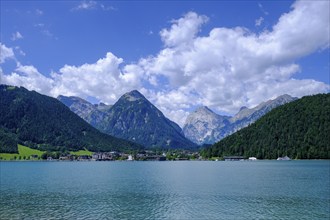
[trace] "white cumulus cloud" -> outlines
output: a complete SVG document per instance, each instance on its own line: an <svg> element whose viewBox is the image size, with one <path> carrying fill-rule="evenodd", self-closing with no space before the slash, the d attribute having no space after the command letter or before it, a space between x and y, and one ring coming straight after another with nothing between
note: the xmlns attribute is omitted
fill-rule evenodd
<svg viewBox="0 0 330 220"><path fill-rule="evenodd" d="M122 70L118 67L123 61L123 59L117 57L109 52L104 58L100 59L95 63L89 64L84 64L80 66L74 66L66 65L60 69L58 73L52 73L52 78L54 79L55 83L51 93L55 96L61 95L72 95L84 98L92 96L104 102L111 103L115 102L120 96L130 90L141 88L140 82L141 80L141 71L139 67L134 65L126 65Z"/></svg>
<svg viewBox="0 0 330 220"><path fill-rule="evenodd" d="M140 62L148 76L151 84L156 81L161 81L154 78L165 77L169 81L163 81L164 90L155 102L157 106L165 106L169 115L176 110L183 110L198 105L206 105L216 110L233 114L243 105L252 106L256 105L263 101L285 93L299 97L306 95L329 91L329 85L310 79L298 80L293 77L302 70L296 63L299 58L329 47L329 1L298 1L293 4L291 11L281 16L277 24L269 31L257 34L243 27L229 28L221 27L212 29L208 36L202 37L197 35L198 31L208 18L191 12L174 22L170 29L163 29L160 33L165 45L164 49L159 52L156 56L147 58Z"/></svg>
<svg viewBox="0 0 330 220"><path fill-rule="evenodd" d="M12 48L9 48L4 45L5 44L0 43L0 64L5 62L5 60L10 59L15 59L15 56Z"/></svg>
<svg viewBox="0 0 330 220"><path fill-rule="evenodd" d="M94 97L101 101L112 104L123 94L134 89L138 89L167 116L182 126L189 112L199 105L205 105L216 111L231 114L236 113L241 106L253 107L261 102L286 93L293 96L300 97L305 95L328 92L330 88L328 84L311 79L295 79L297 73L304 71L298 63L300 58L329 48L329 1L297 1L292 6L291 11L282 15L272 29L259 33L255 33L243 27L228 28L224 27L215 27L205 36L199 36L199 32L208 19L205 15L200 15L194 12L189 12L178 19L172 21L170 27L162 29L160 33L164 46L157 54L142 58L136 64L126 64L123 59L109 52L102 58L93 63L83 64L79 66L65 65L57 71L53 72L48 76L42 75L34 66L25 66L18 64L17 69L11 73L4 73L0 68L2 81L9 84L20 85L55 97L61 94L79 96L83 98ZM1 44L1 64L8 59L15 59L13 50ZM87 8L90 2L85 2L86 6L80 6Z"/></svg>
<svg viewBox="0 0 330 220"><path fill-rule="evenodd" d="M164 29L160 31L160 35L162 39L166 46L176 46L186 44L192 41L195 36L199 31L202 24L206 23L208 19L206 16L199 15L193 12L190 12L186 14L185 13L184 17L177 20L173 20L172 23L173 23L170 29Z"/></svg>
<svg viewBox="0 0 330 220"><path fill-rule="evenodd" d="M142 69L138 66L133 64L125 65L122 69L118 66L124 61L109 52L106 56L91 64L84 64L80 66L65 65L57 72L52 72L48 77L42 74L33 66L25 66L18 63L16 70L9 74L2 73L2 79L1 83L12 85L23 86L31 90L35 90L41 93L56 97L59 95L78 96L83 98L94 97L103 102L109 103L113 103L123 94L131 90L137 89L141 90Z"/></svg>
<svg viewBox="0 0 330 220"><path fill-rule="evenodd" d="M1 80L3 84L22 86L30 90L34 90L40 93L48 95L51 95L51 91L53 84L53 79L47 77L42 74L33 66L25 66L18 63L16 70L9 75L2 74Z"/></svg>

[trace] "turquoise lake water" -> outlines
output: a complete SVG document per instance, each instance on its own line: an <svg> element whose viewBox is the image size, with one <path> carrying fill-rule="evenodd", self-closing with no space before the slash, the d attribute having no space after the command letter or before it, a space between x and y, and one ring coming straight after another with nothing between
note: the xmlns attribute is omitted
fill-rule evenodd
<svg viewBox="0 0 330 220"><path fill-rule="evenodd" d="M238 162L184 161L167 162L0 162L0 219L330 219L330 161L242 161Z"/></svg>

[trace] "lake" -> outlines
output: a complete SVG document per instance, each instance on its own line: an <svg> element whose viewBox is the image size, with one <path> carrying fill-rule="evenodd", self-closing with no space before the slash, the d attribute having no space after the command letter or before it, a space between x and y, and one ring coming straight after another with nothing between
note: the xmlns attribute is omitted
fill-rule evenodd
<svg viewBox="0 0 330 220"><path fill-rule="evenodd" d="M225 161L217 162L207 161L121 162L0 162L0 219L330 219L330 161Z"/></svg>

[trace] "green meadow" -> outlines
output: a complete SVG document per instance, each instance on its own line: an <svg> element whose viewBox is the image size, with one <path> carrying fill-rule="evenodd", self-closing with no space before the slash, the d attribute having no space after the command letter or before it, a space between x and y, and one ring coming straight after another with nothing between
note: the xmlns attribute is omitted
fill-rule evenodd
<svg viewBox="0 0 330 220"><path fill-rule="evenodd" d="M85 155L92 156L93 154L94 153L86 149L84 150L74 151L70 151L70 154L73 155L80 156Z"/></svg>
<svg viewBox="0 0 330 220"><path fill-rule="evenodd" d="M18 155L17 153L11 154L13 153L0 153L0 159L3 160L38 160L44 152L45 151L42 151L23 146L19 144L18 147ZM31 158L32 155L36 155L36 158Z"/></svg>
<svg viewBox="0 0 330 220"><path fill-rule="evenodd" d="M37 149L32 149L28 147L20 145L18 145L18 152L20 153L0 153L0 160L40 160L41 156L45 153L45 151L35 150ZM80 156L83 155L87 155L92 156L93 152L89 151L85 149L86 150L72 151L69 153L72 155ZM35 155L34 157L30 157L33 155Z"/></svg>

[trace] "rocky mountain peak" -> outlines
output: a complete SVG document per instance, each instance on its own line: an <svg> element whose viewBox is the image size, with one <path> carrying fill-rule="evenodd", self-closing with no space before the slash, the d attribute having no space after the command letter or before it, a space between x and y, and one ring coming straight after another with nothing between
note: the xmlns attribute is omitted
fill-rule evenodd
<svg viewBox="0 0 330 220"><path fill-rule="evenodd" d="M235 122L238 121L243 120L249 117L254 117L256 116L252 116L257 112L259 113L256 115L263 115L272 109L280 105L296 100L297 98L292 97L289 95L285 94L283 95L277 97L277 98L269 100L265 102L262 102L258 105L253 108L250 109L246 107L241 107L240 111L234 116L231 118L231 122Z"/></svg>
<svg viewBox="0 0 330 220"><path fill-rule="evenodd" d="M104 123L108 118L108 116L106 112L111 108L111 105L107 105L103 103L98 104L94 104L94 105L87 101L81 98L72 96L68 97L60 95L57 99L70 108L70 110L77 114L79 116L87 122L96 128L100 130L101 130L105 127Z"/></svg>
<svg viewBox="0 0 330 220"><path fill-rule="evenodd" d="M199 107L187 117L183 130L184 133L187 138L198 144L203 144L205 140L210 138L212 135L212 131L217 128L223 126L227 123L227 118L229 117L218 115L212 111L212 110L205 106L200 106L202 107Z"/></svg>
<svg viewBox="0 0 330 220"><path fill-rule="evenodd" d="M192 148L196 146L194 143L185 138L180 127L175 123L164 116L162 112L158 109L139 92L136 89L123 95L111 108L108 112L110 117L107 123L107 127L104 132L123 139L130 140L145 146L150 147L175 148Z"/></svg>
<svg viewBox="0 0 330 220"><path fill-rule="evenodd" d="M286 94L280 96L275 99L266 101L261 103L255 107L251 108L251 109L244 106L240 108L239 112L232 117L218 115L208 108L204 106L200 107L193 112L188 116L183 129L185 136L192 141L199 144L212 144L250 124L254 122L261 117L274 108L297 99Z"/></svg>
<svg viewBox="0 0 330 220"><path fill-rule="evenodd" d="M283 94L285 95L282 95L276 98L275 100L280 100L291 101L297 99L287 94Z"/></svg>
<svg viewBox="0 0 330 220"><path fill-rule="evenodd" d="M117 102L113 105L107 105L103 103L93 105L90 103L87 105L71 97L64 97L58 98L65 104L74 112L86 121L104 133L113 135L113 136L132 141L148 147L179 148L193 148L197 146L189 140L185 138L180 127L174 122L166 118L160 110L159 110L140 93L136 89L121 96Z"/></svg>
<svg viewBox="0 0 330 220"><path fill-rule="evenodd" d="M214 120L218 115L216 114L206 106L200 106L187 117L185 125L186 124L194 123L201 120L202 119L204 121L209 121L209 122Z"/></svg>
<svg viewBox="0 0 330 220"><path fill-rule="evenodd" d="M215 113L213 111L206 106L201 106L199 107L193 112L198 113Z"/></svg>
<svg viewBox="0 0 330 220"><path fill-rule="evenodd" d="M122 97L124 99L131 102L136 101L142 99L146 99L140 92L136 90L133 90L129 92L124 94Z"/></svg>

